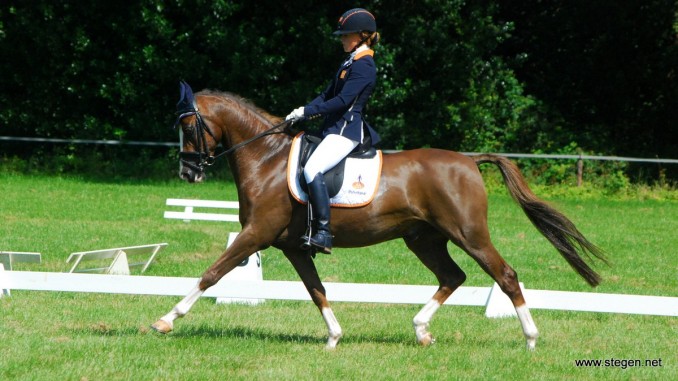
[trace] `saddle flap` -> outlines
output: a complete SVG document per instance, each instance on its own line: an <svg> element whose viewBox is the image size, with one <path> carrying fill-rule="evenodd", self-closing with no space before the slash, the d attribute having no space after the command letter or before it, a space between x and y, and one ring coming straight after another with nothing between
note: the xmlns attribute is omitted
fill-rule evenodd
<svg viewBox="0 0 678 381"><path fill-rule="evenodd" d="M313 135L303 134L300 140L299 164L296 175L298 177L301 188L304 192L308 193L308 188L303 171L306 164L315 150L323 139ZM328 192L330 198L336 196L340 190L343 183L344 171L345 163L346 159L343 159L341 162L324 174L325 182Z"/></svg>
<svg viewBox="0 0 678 381"><path fill-rule="evenodd" d="M322 140L322 139L316 136L308 134L303 134L300 141L300 150L299 159L300 169L303 169L310 157Z"/></svg>

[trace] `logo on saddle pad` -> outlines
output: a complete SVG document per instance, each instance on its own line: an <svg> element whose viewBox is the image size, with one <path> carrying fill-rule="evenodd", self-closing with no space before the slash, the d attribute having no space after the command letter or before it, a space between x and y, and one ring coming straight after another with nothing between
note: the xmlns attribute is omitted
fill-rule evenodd
<svg viewBox="0 0 678 381"><path fill-rule="evenodd" d="M381 173L382 159L381 150L358 154L357 158L352 154L324 175L330 197L330 205L336 207L360 207L369 204L375 196L379 183ZM294 138L289 156L287 173L288 187L293 197L300 203L305 204L309 201L302 166L307 161L318 142L308 142L313 138L300 133Z"/></svg>
<svg viewBox="0 0 678 381"><path fill-rule="evenodd" d="M358 180L352 184L352 188L355 189L362 189L365 187L364 183L361 182L362 177L360 174L358 177Z"/></svg>

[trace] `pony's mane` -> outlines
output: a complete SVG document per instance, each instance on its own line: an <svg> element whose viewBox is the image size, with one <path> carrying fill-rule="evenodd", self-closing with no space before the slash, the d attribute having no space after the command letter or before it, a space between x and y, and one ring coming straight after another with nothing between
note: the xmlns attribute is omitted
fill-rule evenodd
<svg viewBox="0 0 678 381"><path fill-rule="evenodd" d="M196 95L209 96L219 98L227 102L235 105L245 111L238 113L244 125L251 124L252 120L258 120L264 123L266 129L282 122L283 118L273 115L258 107L251 101L236 94L208 89L199 91ZM261 140L267 145L267 149L263 150L261 160L265 161L283 152L285 145L280 142L279 135L267 137Z"/></svg>
<svg viewBox="0 0 678 381"><path fill-rule="evenodd" d="M250 100L233 93L220 91L209 89L203 89L195 95L202 95L213 96L230 100L235 103L242 106L256 115L266 120L272 124L276 124L282 121L282 118L272 115L266 111L262 109L257 106Z"/></svg>

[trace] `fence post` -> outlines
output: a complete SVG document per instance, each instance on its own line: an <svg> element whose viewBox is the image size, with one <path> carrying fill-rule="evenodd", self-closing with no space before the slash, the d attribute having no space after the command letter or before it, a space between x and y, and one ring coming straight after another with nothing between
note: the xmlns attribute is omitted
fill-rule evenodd
<svg viewBox="0 0 678 381"><path fill-rule="evenodd" d="M580 187L582 186L583 180L583 159L580 157L577 161L577 186Z"/></svg>

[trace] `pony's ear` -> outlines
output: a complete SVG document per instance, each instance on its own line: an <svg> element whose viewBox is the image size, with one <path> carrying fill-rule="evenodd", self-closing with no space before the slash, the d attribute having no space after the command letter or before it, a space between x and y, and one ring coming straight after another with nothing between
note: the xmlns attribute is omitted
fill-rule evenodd
<svg viewBox="0 0 678 381"><path fill-rule="evenodd" d="M195 98L191 87L183 80L179 82L180 93L180 97L178 102L176 106L176 113L177 117L174 124L173 128L176 129L180 122L183 117L197 113L197 106L195 102Z"/></svg>
<svg viewBox="0 0 678 381"><path fill-rule="evenodd" d="M187 85L182 79L179 83L180 96L179 101L180 102L184 99L186 92L186 87Z"/></svg>
<svg viewBox="0 0 678 381"><path fill-rule="evenodd" d="M176 106L177 113L180 114L190 111L195 111L195 100L193 92L190 86L183 80L179 82L180 92L180 97L178 102Z"/></svg>

